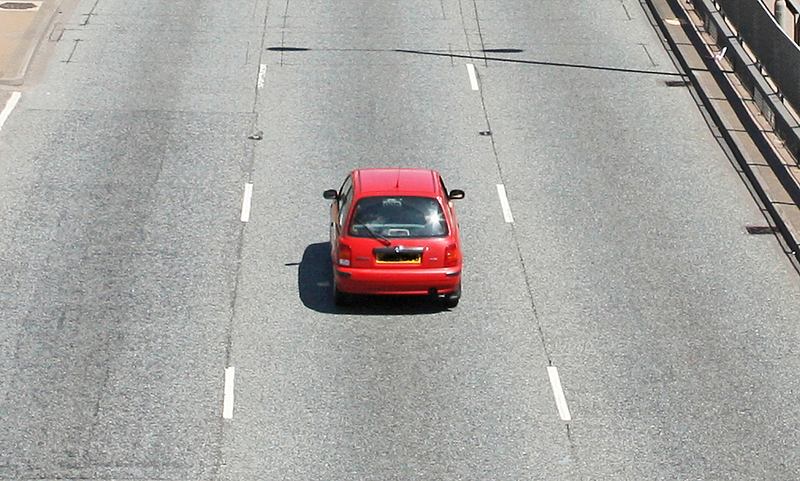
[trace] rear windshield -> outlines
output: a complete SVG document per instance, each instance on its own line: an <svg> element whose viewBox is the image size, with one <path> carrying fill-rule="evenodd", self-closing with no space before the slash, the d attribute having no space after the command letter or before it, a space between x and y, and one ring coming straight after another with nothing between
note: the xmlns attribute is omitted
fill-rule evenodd
<svg viewBox="0 0 800 481"><path fill-rule="evenodd" d="M437 199L425 197L405 196L386 197L382 196L362 198L356 205L350 224L349 235L357 237L369 237L373 235L390 238L395 237L439 237L448 235L448 227L441 207Z"/></svg>

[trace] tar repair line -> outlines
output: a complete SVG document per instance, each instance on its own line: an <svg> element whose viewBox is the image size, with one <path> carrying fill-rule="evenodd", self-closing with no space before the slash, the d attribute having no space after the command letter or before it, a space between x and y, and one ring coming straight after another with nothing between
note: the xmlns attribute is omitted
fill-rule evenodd
<svg viewBox="0 0 800 481"><path fill-rule="evenodd" d="M225 369L224 393L223 406L223 419L232 419L233 415L234 397L234 383L235 367L232 366Z"/></svg>
<svg viewBox="0 0 800 481"><path fill-rule="evenodd" d="M21 92L13 92L10 97L7 101L3 109L0 113L0 129L1 129L13 110L16 106L21 97Z"/></svg>
<svg viewBox="0 0 800 481"><path fill-rule="evenodd" d="M479 90L479 86L477 78L476 70L474 64L466 64L467 69L472 90L475 91Z"/></svg>
<svg viewBox="0 0 800 481"><path fill-rule="evenodd" d="M257 87L258 89L262 89L264 87L266 70L266 64L261 64L259 68L259 72L258 76Z"/></svg>
<svg viewBox="0 0 800 481"><path fill-rule="evenodd" d="M557 408L559 413L560 418L564 421L571 421L571 416L561 384L561 383L557 368L554 366L548 366L547 371L549 376L551 387L553 391Z"/></svg>
<svg viewBox="0 0 800 481"><path fill-rule="evenodd" d="M503 184L497 184L497 189L500 200L504 218L506 223L513 223L514 221L513 217L507 197L505 188Z"/></svg>
<svg viewBox="0 0 800 481"><path fill-rule="evenodd" d="M253 188L253 183L246 183L242 205L241 218L241 222L248 222L250 217L251 203Z"/></svg>

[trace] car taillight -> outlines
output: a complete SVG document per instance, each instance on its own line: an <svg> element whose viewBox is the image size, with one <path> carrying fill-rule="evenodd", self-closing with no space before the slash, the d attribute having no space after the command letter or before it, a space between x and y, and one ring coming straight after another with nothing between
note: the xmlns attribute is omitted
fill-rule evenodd
<svg viewBox="0 0 800 481"><path fill-rule="evenodd" d="M453 267L458 265L459 259L459 255L458 248L456 244L451 244L446 247L444 258L444 267Z"/></svg>
<svg viewBox="0 0 800 481"><path fill-rule="evenodd" d="M340 244L338 252L338 264L342 266L351 266L351 261L352 253L351 249L348 245L344 244Z"/></svg>

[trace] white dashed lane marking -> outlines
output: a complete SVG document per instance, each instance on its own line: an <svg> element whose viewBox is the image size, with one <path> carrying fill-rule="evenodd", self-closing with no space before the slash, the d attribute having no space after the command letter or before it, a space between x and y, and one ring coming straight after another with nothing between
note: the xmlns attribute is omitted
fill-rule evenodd
<svg viewBox="0 0 800 481"><path fill-rule="evenodd" d="M505 188L503 184L497 184L497 188L498 194L500 201L505 222L509 223L513 223L514 221L513 217L507 197Z"/></svg>
<svg viewBox="0 0 800 481"><path fill-rule="evenodd" d="M257 87L258 89L262 89L264 87L266 70L267 66L265 64L261 64L259 68L259 72L258 76Z"/></svg>
<svg viewBox="0 0 800 481"><path fill-rule="evenodd" d="M0 111L0 129L1 129L13 110L16 106L21 97L21 92L13 92L10 97L7 101L2 111Z"/></svg>
<svg viewBox="0 0 800 481"><path fill-rule="evenodd" d="M466 64L467 69L472 90L475 91L479 90L479 86L477 78L476 70L474 64Z"/></svg>
<svg viewBox="0 0 800 481"><path fill-rule="evenodd" d="M250 217L251 203L253 188L253 183L246 183L245 186L243 201L242 200L241 221L244 222L248 222Z"/></svg>
<svg viewBox="0 0 800 481"><path fill-rule="evenodd" d="M233 415L234 399L234 385L235 367L232 366L225 369L224 393L223 406L223 419L232 419Z"/></svg>
<svg viewBox="0 0 800 481"><path fill-rule="evenodd" d="M564 421L571 421L571 416L562 387L557 368L554 366L548 366L547 371L549 376L551 387L553 391L557 408L559 413L560 418Z"/></svg>

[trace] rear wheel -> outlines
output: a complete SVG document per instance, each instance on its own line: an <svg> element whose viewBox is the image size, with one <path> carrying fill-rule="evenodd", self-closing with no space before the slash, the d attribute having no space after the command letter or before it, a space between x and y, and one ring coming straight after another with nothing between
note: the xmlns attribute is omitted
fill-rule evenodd
<svg viewBox="0 0 800 481"><path fill-rule="evenodd" d="M335 282L333 284L333 293L334 301L335 305L340 306L346 306L350 304L352 299L351 295L343 292L338 289Z"/></svg>
<svg viewBox="0 0 800 481"><path fill-rule="evenodd" d="M461 298L448 296L444 298L443 303L446 308L451 309L455 308L458 304L460 299Z"/></svg>
<svg viewBox="0 0 800 481"><path fill-rule="evenodd" d="M449 294L444 297L443 302L444 306L449 309L455 308L458 304L460 300L461 294L461 284L459 284L453 293Z"/></svg>

